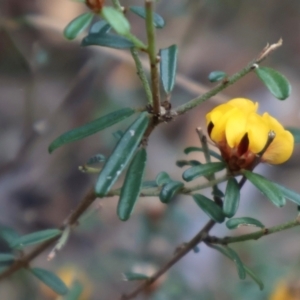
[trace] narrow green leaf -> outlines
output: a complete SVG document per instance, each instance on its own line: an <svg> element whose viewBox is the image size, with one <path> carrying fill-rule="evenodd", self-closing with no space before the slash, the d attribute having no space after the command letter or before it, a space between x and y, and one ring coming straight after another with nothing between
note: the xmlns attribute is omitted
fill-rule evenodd
<svg viewBox="0 0 300 300"><path fill-rule="evenodd" d="M125 281L133 281L142 280L146 280L150 277L149 276L139 273L129 272L125 272L127 273L123 273L123 277Z"/></svg>
<svg viewBox="0 0 300 300"><path fill-rule="evenodd" d="M252 226L261 228L265 228L265 227L259 220L249 217L242 217L238 218L233 218L227 221L226 224L227 228L231 229L235 229L241 226Z"/></svg>
<svg viewBox="0 0 300 300"><path fill-rule="evenodd" d="M147 112L142 112L136 120L126 131L118 143L110 157L107 160L98 178L95 189L96 194L100 197L104 197L119 177L128 164L134 154L136 149L140 143L143 137L144 133L148 126L149 120Z"/></svg>
<svg viewBox="0 0 300 300"><path fill-rule="evenodd" d="M215 173L224 169L227 166L222 162L215 162L211 163L208 163L197 166L192 167L188 169L185 171L184 172L182 176L184 180L188 182L191 181L196 178L202 176L204 176Z"/></svg>
<svg viewBox="0 0 300 300"><path fill-rule="evenodd" d="M273 69L265 67L259 67L255 69L256 76L257 75L273 95L277 98L281 100L284 100L289 97L289 96L291 92L291 86L289 82L286 77L277 71Z"/></svg>
<svg viewBox="0 0 300 300"><path fill-rule="evenodd" d="M0 237L6 241L10 247L18 242L18 241L20 237L18 233L13 229L9 227L2 225L0 225Z"/></svg>
<svg viewBox="0 0 300 300"><path fill-rule="evenodd" d="M247 274L256 282L260 289L261 290L265 289L264 288L264 285L260 278L258 278L256 274L254 274L252 270L251 270L246 266L244 264L244 268Z"/></svg>
<svg viewBox="0 0 300 300"><path fill-rule="evenodd" d="M48 149L50 153L65 144L73 142L79 140L96 133L121 121L135 113L134 109L128 108L123 108L125 109L118 110L99 118L80 127L74 129L63 134L53 141L50 145Z"/></svg>
<svg viewBox="0 0 300 300"><path fill-rule="evenodd" d="M15 256L13 254L9 253L0 253L0 261L1 263L4 262L14 261L15 260Z"/></svg>
<svg viewBox="0 0 300 300"><path fill-rule="evenodd" d="M285 129L291 132L291 133L294 137L294 141L296 144L300 143L300 129L298 128L288 127Z"/></svg>
<svg viewBox="0 0 300 300"><path fill-rule="evenodd" d="M91 27L89 31L89 34L92 34L103 35L107 33L108 33L111 28L111 27L106 21L102 20L95 22Z"/></svg>
<svg viewBox="0 0 300 300"><path fill-rule="evenodd" d="M212 219L216 222L221 223L224 221L225 217L221 208L214 202L208 198L200 194L195 194L194 193L193 198L199 207Z"/></svg>
<svg viewBox="0 0 300 300"><path fill-rule="evenodd" d="M273 183L281 192L286 198L295 203L298 205L300 205L300 194L294 191L283 186L273 182Z"/></svg>
<svg viewBox="0 0 300 300"><path fill-rule="evenodd" d="M223 211L225 215L229 218L230 218L235 215L236 212L238 208L240 199L240 190L237 182L235 178L230 178L228 181L225 193L225 195L223 207Z"/></svg>
<svg viewBox="0 0 300 300"><path fill-rule="evenodd" d="M67 295L64 298L64 300L76 300L83 299L80 297L84 289L83 285L78 281L76 279L72 284Z"/></svg>
<svg viewBox="0 0 300 300"><path fill-rule="evenodd" d="M217 82L222 80L227 77L227 74L225 72L221 71L214 71L209 74L208 78L210 82Z"/></svg>
<svg viewBox="0 0 300 300"><path fill-rule="evenodd" d="M167 173L163 171L161 172L157 175L155 180L158 186L161 186L171 181L171 179L168 173Z"/></svg>
<svg viewBox="0 0 300 300"><path fill-rule="evenodd" d="M191 146L192 147L188 147L184 149L184 153L187 154L191 153L192 152L203 152L203 148ZM215 158L221 161L223 161L223 159L220 154L219 154L216 152L212 150L209 150L209 152L210 156Z"/></svg>
<svg viewBox="0 0 300 300"><path fill-rule="evenodd" d="M58 229L46 229L22 236L17 240L16 240L15 244L11 245L12 248L22 248L25 246L36 244L46 241L55 237L61 235L62 231Z"/></svg>
<svg viewBox="0 0 300 300"><path fill-rule="evenodd" d="M142 181L144 176L144 172L146 164L147 156L146 150L143 148L137 152L130 165L127 172L121 191L117 209L117 213L120 220L124 221L128 220L134 208L136 202L139 196L142 184Z"/></svg>
<svg viewBox="0 0 300 300"><path fill-rule="evenodd" d="M131 41L124 37L113 34L97 35L99 34L90 34L84 38L81 43L82 46L90 46L94 45L96 46L100 46L118 49L128 49L134 47L134 45Z"/></svg>
<svg viewBox="0 0 300 300"><path fill-rule="evenodd" d="M241 260L236 252L232 249L227 246L224 246L210 245L210 247L218 251L229 258L230 259L235 262L239 277L242 280L246 278L246 271L244 266Z"/></svg>
<svg viewBox="0 0 300 300"><path fill-rule="evenodd" d="M88 12L80 15L69 23L64 30L64 33L63 33L66 39L71 40L75 39L78 35L88 27L91 22L93 18L93 14L92 12Z"/></svg>
<svg viewBox="0 0 300 300"><path fill-rule="evenodd" d="M110 24L113 29L119 34L123 36L130 34L130 24L126 18L123 13L112 7L104 6L101 12L101 16L106 20L108 24Z"/></svg>
<svg viewBox="0 0 300 300"><path fill-rule="evenodd" d="M58 294L60 295L64 295L68 293L68 289L63 281L53 273L47 270L39 268L33 268L29 270L31 271L31 273L41 281Z"/></svg>
<svg viewBox="0 0 300 300"><path fill-rule="evenodd" d="M195 160L178 160L177 162L176 160L176 164L178 167L191 166L197 166L202 164L199 161Z"/></svg>
<svg viewBox="0 0 300 300"><path fill-rule="evenodd" d="M174 196L174 195L178 193L178 191L185 185L181 182L177 181L170 181L163 186L160 192L159 197L162 203L169 203L169 202Z"/></svg>
<svg viewBox="0 0 300 300"><path fill-rule="evenodd" d="M163 49L160 50L160 74L163 85L164 91L168 94L173 90L175 82L177 65L177 60L178 50L177 45L171 45L170 47Z"/></svg>
<svg viewBox="0 0 300 300"><path fill-rule="evenodd" d="M146 19L146 12L144 7L138 6L131 6L129 7L130 11L131 11L142 18ZM165 26L165 22L163 18L159 15L156 13L154 13L154 18L153 23L156 28L160 28L160 29L164 27Z"/></svg>
<svg viewBox="0 0 300 300"><path fill-rule="evenodd" d="M248 171L244 170L243 173L250 182L258 189L269 199L270 199L273 204L279 207L280 207L284 206L286 202L284 197L282 193L278 187L272 182L268 180L264 177L258 174Z"/></svg>

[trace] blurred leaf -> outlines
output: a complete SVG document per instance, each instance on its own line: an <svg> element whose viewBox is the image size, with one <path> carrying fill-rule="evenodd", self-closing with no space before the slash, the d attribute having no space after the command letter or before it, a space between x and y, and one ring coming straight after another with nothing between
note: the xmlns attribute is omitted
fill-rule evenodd
<svg viewBox="0 0 300 300"><path fill-rule="evenodd" d="M144 133L148 126L149 120L147 112L142 112L136 120L126 131L118 143L110 157L107 160L101 171L96 184L95 190L96 194L100 197L104 197L119 177L128 164L134 154L136 149L140 143L143 137Z"/></svg>
<svg viewBox="0 0 300 300"><path fill-rule="evenodd" d="M236 252L232 249L227 246L223 246L211 245L209 246L225 255L230 259L235 262L239 277L242 280L246 278L246 273L245 268L241 260Z"/></svg>
<svg viewBox="0 0 300 300"><path fill-rule="evenodd" d="M281 192L285 197L298 205L300 205L300 194L294 191L276 183L273 183Z"/></svg>
<svg viewBox="0 0 300 300"><path fill-rule="evenodd" d="M62 231L58 229L45 229L47 230L43 230L39 231L19 237L19 239L15 241L15 244L11 245L13 249L14 248L22 248L25 246L36 244L49 240L53 238L62 234Z"/></svg>
<svg viewBox="0 0 300 300"><path fill-rule="evenodd" d="M146 19L146 12L144 7L138 6L130 6L129 9L134 13L142 18ZM154 18L153 23L156 28L163 28L165 26L165 22L163 18L159 15L156 13L154 13Z"/></svg>
<svg viewBox="0 0 300 300"><path fill-rule="evenodd" d="M197 166L202 164L199 161L195 160L178 160L177 162L176 160L176 164L178 167L191 166Z"/></svg>
<svg viewBox="0 0 300 300"><path fill-rule="evenodd" d="M192 152L203 152L203 148L197 147L191 146L193 147L188 147L184 149L184 153L187 154L191 153ZM219 154L216 152L212 150L209 150L209 152L210 156L215 158L221 161L223 161L223 159L220 154Z"/></svg>
<svg viewBox="0 0 300 300"><path fill-rule="evenodd" d="M84 38L81 43L82 46L91 46L93 45L106 47L118 49L127 49L131 48L135 46L131 41L124 37L113 34L97 35L99 34L90 34Z"/></svg>
<svg viewBox="0 0 300 300"><path fill-rule="evenodd" d="M262 290L264 289L264 285L260 278L258 278L256 274L254 274L252 270L251 270L246 266L244 264L244 268L246 272L258 285L261 291ZM283 298L282 300L284 300Z"/></svg>
<svg viewBox="0 0 300 300"><path fill-rule="evenodd" d="M76 279L72 284L67 295L62 299L67 300L77 300L81 299L80 297L84 289L83 285L78 281Z"/></svg>
<svg viewBox="0 0 300 300"><path fill-rule="evenodd" d="M227 74L225 72L221 71L214 71L209 74L208 78L210 82L217 82L222 80L227 77Z"/></svg>
<svg viewBox="0 0 300 300"><path fill-rule="evenodd" d="M20 237L18 233L13 229L9 227L2 225L0 225L0 237L1 237L7 242L10 247L18 242L18 241Z"/></svg>
<svg viewBox="0 0 300 300"><path fill-rule="evenodd" d="M182 178L186 181L188 182L198 177L207 175L215 173L224 169L227 166L222 162L214 162L212 163L208 163L197 166L192 167L183 172Z"/></svg>
<svg viewBox="0 0 300 300"><path fill-rule="evenodd" d="M184 185L182 182L176 181L171 181L167 183L166 183L162 188L159 195L159 199L160 199L162 203L169 203L169 202L174 196Z"/></svg>
<svg viewBox="0 0 300 300"><path fill-rule="evenodd" d="M120 220L124 221L128 220L134 208L136 202L139 197L140 192L146 164L147 156L146 150L143 148L137 152L130 165L127 172L121 191L117 209L117 213Z"/></svg>
<svg viewBox="0 0 300 300"><path fill-rule="evenodd" d="M139 273L129 272L125 272L127 273L123 273L124 280L127 281L146 280L149 279L149 276Z"/></svg>
<svg viewBox="0 0 300 300"><path fill-rule="evenodd" d="M155 182L157 181L146 181L142 183L142 188L153 188L158 187L157 183Z"/></svg>
<svg viewBox="0 0 300 300"><path fill-rule="evenodd" d="M74 141L79 140L96 133L121 121L127 118L136 112L134 109L128 108L124 108L119 110L118 110L97 119L82 126L69 131L63 134L53 141L50 145L48 150L50 153L63 145Z"/></svg>
<svg viewBox="0 0 300 300"><path fill-rule="evenodd" d="M160 74L163 85L164 91L168 94L173 90L175 82L177 65L177 60L178 50L177 45L171 45L170 47L163 49L160 50Z"/></svg>
<svg viewBox="0 0 300 300"><path fill-rule="evenodd" d="M112 7L107 6L103 7L103 8L101 12L101 16L106 20L108 24L110 24L113 29L120 35L125 36L129 34L130 34L130 24L126 18L123 13Z"/></svg>
<svg viewBox="0 0 300 300"><path fill-rule="evenodd" d="M106 21L102 20L95 22L91 27L89 31L89 35L92 34L103 35L107 33L108 33L111 28L111 27Z"/></svg>
<svg viewBox="0 0 300 300"><path fill-rule="evenodd" d="M269 199L270 199L273 204L279 207L280 207L284 206L286 202L284 197L282 193L278 187L272 182L268 180L264 177L258 174L245 170L244 169L243 173L250 182L258 189Z"/></svg>
<svg viewBox="0 0 300 300"><path fill-rule="evenodd" d="M215 202L204 196L200 194L195 194L194 193L193 198L199 207L212 219L216 222L221 223L224 221L225 217L222 210Z"/></svg>
<svg viewBox="0 0 300 300"><path fill-rule="evenodd" d="M286 130L290 131L294 137L294 141L296 144L300 143L300 130L299 128L287 127Z"/></svg>
<svg viewBox="0 0 300 300"><path fill-rule="evenodd" d="M241 226L252 226L261 228L265 228L265 227L260 221L250 217L242 217L238 218L233 218L227 221L226 224L227 228L231 229L235 229Z"/></svg>
<svg viewBox="0 0 300 300"><path fill-rule="evenodd" d="M260 67L260 66L254 70L256 74L275 97L281 100L284 100L290 96L291 90L291 86L287 78L277 71L273 69L265 67Z"/></svg>
<svg viewBox="0 0 300 300"><path fill-rule="evenodd" d="M33 269L29 269L34 276L36 277L59 295L64 295L68 293L68 289L63 281L53 273L47 270L39 268L31 268Z"/></svg>
<svg viewBox="0 0 300 300"><path fill-rule="evenodd" d="M13 261L15 260L15 256L13 254L9 253L0 253L0 262L3 263L1 262Z"/></svg>
<svg viewBox="0 0 300 300"><path fill-rule="evenodd" d="M118 140L121 139L122 135L123 137L124 132L121 130L117 130L119 131L113 132L113 136Z"/></svg>
<svg viewBox="0 0 300 300"><path fill-rule="evenodd" d="M88 12L80 15L69 23L64 30L64 32L63 33L66 39L71 40L75 39L78 35L88 27L92 20L94 15L92 12Z"/></svg>
<svg viewBox="0 0 300 300"><path fill-rule="evenodd" d="M161 186L171 181L171 179L168 173L167 173L163 171L164 172L161 172L157 175L155 180L158 186Z"/></svg>
<svg viewBox="0 0 300 300"><path fill-rule="evenodd" d="M101 154L98 154L90 158L87 162L88 165L96 164L97 163L104 162L106 161L106 157L105 156Z"/></svg>
<svg viewBox="0 0 300 300"><path fill-rule="evenodd" d="M235 215L236 212L238 208L240 199L240 191L239 186L235 178L230 178L227 183L227 184L224 201L223 206L223 211L225 215L229 218L230 218Z"/></svg>

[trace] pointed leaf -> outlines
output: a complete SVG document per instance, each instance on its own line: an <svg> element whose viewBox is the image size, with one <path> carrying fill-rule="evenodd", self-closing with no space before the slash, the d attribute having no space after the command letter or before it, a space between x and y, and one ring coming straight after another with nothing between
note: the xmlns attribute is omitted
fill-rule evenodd
<svg viewBox="0 0 300 300"><path fill-rule="evenodd" d="M62 231L58 229L45 229L47 230L43 230L39 231L29 234L21 236L18 240L16 240L15 244L11 245L13 249L14 248L22 248L25 246L36 244L49 240L60 235L61 235Z"/></svg>
<svg viewBox="0 0 300 300"><path fill-rule="evenodd" d="M13 254L9 253L0 253L0 261L1 263L4 262L14 261L15 260L15 256Z"/></svg>
<svg viewBox="0 0 300 300"><path fill-rule="evenodd" d="M284 100L289 97L289 96L291 92L291 86L287 78L277 71L273 69L265 67L259 67L255 69L256 76L257 75L273 95L277 98L281 100Z"/></svg>
<svg viewBox="0 0 300 300"><path fill-rule="evenodd" d="M176 164L178 167L191 166L197 166L202 164L199 161L195 160L178 160L177 162L176 160Z"/></svg>
<svg viewBox="0 0 300 300"><path fill-rule="evenodd" d="M246 272L258 285L261 291L262 290L264 289L264 285L260 278L257 277L256 274L254 274L252 270L251 270L246 266L244 264L244 268Z"/></svg>
<svg viewBox="0 0 300 300"><path fill-rule="evenodd" d="M281 192L286 198L295 203L299 206L300 204L300 194L294 191L276 183L273 183Z"/></svg>
<svg viewBox="0 0 300 300"><path fill-rule="evenodd" d="M133 210L140 193L142 182L144 176L144 172L146 164L147 156L146 150L143 148L137 152L130 165L127 172L121 191L117 209L117 213L120 220L124 221L128 220Z"/></svg>
<svg viewBox="0 0 300 300"><path fill-rule="evenodd" d="M286 202L284 197L282 193L278 187L272 182L268 180L264 177L258 174L248 171L244 170L243 173L250 182L258 189L269 199L270 199L273 204L279 207L280 207L284 206Z"/></svg>
<svg viewBox="0 0 300 300"><path fill-rule="evenodd" d="M164 49L160 49L160 74L164 89L167 94L168 94L173 90L175 82L177 65L177 58L178 50L177 45L173 45L169 47Z"/></svg>
<svg viewBox="0 0 300 300"><path fill-rule="evenodd" d="M107 33L108 33L111 28L111 27L106 21L102 20L95 22L91 27L89 31L89 34L92 34L103 35Z"/></svg>
<svg viewBox="0 0 300 300"><path fill-rule="evenodd" d="M105 19L118 34L125 36L129 34L130 34L130 24L126 18L123 13L112 7L104 6L101 12L101 16Z"/></svg>
<svg viewBox="0 0 300 300"><path fill-rule="evenodd" d="M294 137L294 141L296 144L300 143L300 130L299 128L287 127L286 130L290 131Z"/></svg>
<svg viewBox="0 0 300 300"><path fill-rule="evenodd" d="M190 168L185 171L184 172L182 176L185 181L189 182L198 177L203 176L209 175L217 172L222 170L227 166L222 162L212 162L214 163L210 163L204 164Z"/></svg>
<svg viewBox="0 0 300 300"><path fill-rule="evenodd" d="M131 48L135 46L131 41L124 37L113 34L97 35L99 34L90 34L84 38L81 43L82 46L91 46L93 45L106 47L118 49L127 49Z"/></svg>
<svg viewBox="0 0 300 300"><path fill-rule="evenodd" d="M237 182L235 178L230 178L228 181L226 189L223 207L223 211L225 215L229 218L230 218L235 215L236 212L238 208L240 199L240 190Z"/></svg>
<svg viewBox="0 0 300 300"><path fill-rule="evenodd" d="M174 195L178 193L178 191L185 185L181 182L177 181L170 181L163 186L160 192L159 197L162 203L169 203L169 202L174 196Z"/></svg>
<svg viewBox="0 0 300 300"><path fill-rule="evenodd" d="M260 221L250 217L242 217L238 218L233 218L227 221L226 224L227 228L231 229L235 229L242 226L252 226L261 228L265 228L265 227Z"/></svg>
<svg viewBox="0 0 300 300"><path fill-rule="evenodd" d="M225 217L221 208L214 202L208 198L200 194L195 194L194 193L193 198L199 207L212 219L216 222L221 223L224 221Z"/></svg>
<svg viewBox="0 0 300 300"><path fill-rule="evenodd" d="M203 148L197 147L191 146L193 147L188 147L184 149L184 153L187 154L191 153L192 152L203 152ZM219 154L216 152L212 150L209 150L209 152L210 156L215 158L221 161L223 161L223 159L220 154Z"/></svg>
<svg viewBox="0 0 300 300"><path fill-rule="evenodd" d="M142 18L146 19L146 12L144 7L140 6L131 6L129 7L130 11L131 11ZM159 15L156 13L154 13L154 18L153 23L156 28L163 28L165 26L165 22L163 18Z"/></svg>
<svg viewBox="0 0 300 300"><path fill-rule="evenodd" d="M118 110L99 118L80 127L74 129L63 134L53 141L50 145L48 150L51 154L51 152L65 144L79 140L96 133L121 121L135 113L134 109L128 108L123 108L125 109Z"/></svg>
<svg viewBox="0 0 300 300"><path fill-rule="evenodd" d="M209 74L208 78L210 82L217 82L222 80L227 77L227 74L225 72L221 71L214 71Z"/></svg>
<svg viewBox="0 0 300 300"><path fill-rule="evenodd" d="M149 120L147 112L142 112L139 116L135 122L128 128L118 143L110 157L107 160L98 178L95 189L96 194L100 197L104 197L118 179L122 172L126 167L134 154L143 137L144 133L148 126Z"/></svg>
<svg viewBox="0 0 300 300"><path fill-rule="evenodd" d="M93 14L92 12L88 12L83 14L82 14L73 20L68 24L64 30L64 35L66 39L71 40L75 39L78 35L88 27L92 20L94 15Z"/></svg>
<svg viewBox="0 0 300 300"><path fill-rule="evenodd" d="M10 247L18 242L18 241L20 237L18 233L13 229L9 227L2 225L0 225L0 237L6 241Z"/></svg>
<svg viewBox="0 0 300 300"><path fill-rule="evenodd" d="M63 281L53 273L47 270L39 268L33 268L29 270L31 271L31 273L41 281L58 294L60 295L64 295L68 293L68 289Z"/></svg>
<svg viewBox="0 0 300 300"><path fill-rule="evenodd" d="M155 180L158 186L161 186L171 181L171 179L168 173L167 173L163 171L164 172L161 172L157 175Z"/></svg>
<svg viewBox="0 0 300 300"><path fill-rule="evenodd" d="M149 279L149 276L139 273L129 272L125 272L127 273L123 273L123 277L125 281L132 281L141 280L145 280Z"/></svg>

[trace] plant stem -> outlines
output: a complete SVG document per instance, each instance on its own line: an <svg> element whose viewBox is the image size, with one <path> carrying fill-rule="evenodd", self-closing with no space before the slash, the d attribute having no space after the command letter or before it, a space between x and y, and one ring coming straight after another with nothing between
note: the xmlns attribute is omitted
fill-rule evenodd
<svg viewBox="0 0 300 300"><path fill-rule="evenodd" d="M131 48L131 53L134 60L137 71L137 75L138 75L143 85L147 97L148 103L152 105L153 104L152 95L151 89L145 73L141 62L139 58L138 52L136 48Z"/></svg>
<svg viewBox="0 0 300 300"><path fill-rule="evenodd" d="M216 179L215 178L210 180L210 181L203 184L200 184L193 187L188 188L184 188L181 192L183 194L190 194L190 193L195 191L205 189L203 188L213 187L220 183L224 182L224 181L228 180L228 176L226 175Z"/></svg>
<svg viewBox="0 0 300 300"><path fill-rule="evenodd" d="M159 80L158 65L156 49L156 43L155 28L153 20L154 20L153 7L154 3L150 0L145 0L146 20L146 26L148 45L147 51L149 58L150 66L151 80L153 100L153 112L157 117L160 113L160 99Z"/></svg>

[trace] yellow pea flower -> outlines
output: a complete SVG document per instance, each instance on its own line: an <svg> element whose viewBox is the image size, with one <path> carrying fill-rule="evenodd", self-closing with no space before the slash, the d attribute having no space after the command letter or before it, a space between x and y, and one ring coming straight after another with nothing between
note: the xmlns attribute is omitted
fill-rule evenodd
<svg viewBox="0 0 300 300"><path fill-rule="evenodd" d="M272 164L279 164L284 162L289 159L293 151L294 141L292 134L284 128L275 118L271 117L268 113L264 113L262 116L257 113L258 103L244 98L235 98L224 104L219 105L206 115L206 119L209 136L219 149L225 161L227 162L229 170L233 171L237 171L241 169L252 169L256 160L258 154L263 150L265 150L260 160ZM275 132L275 137L269 146L265 149L269 139L269 132Z"/></svg>

